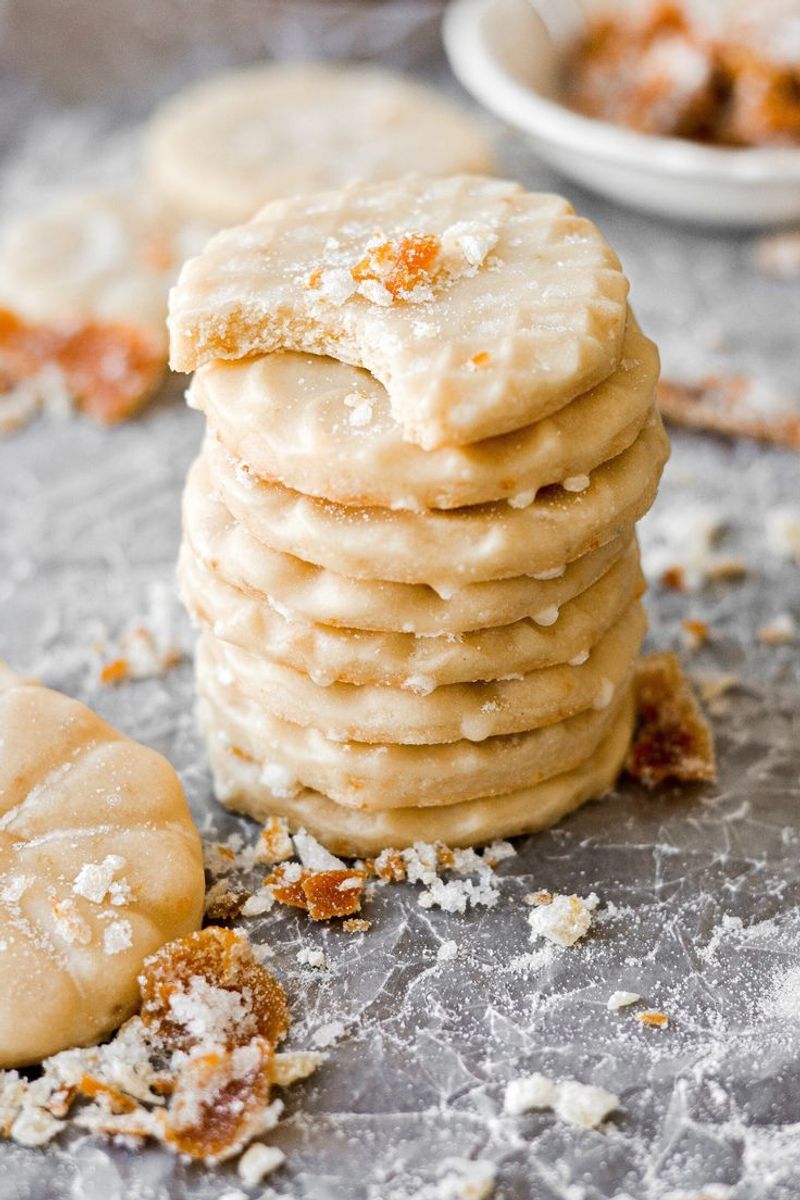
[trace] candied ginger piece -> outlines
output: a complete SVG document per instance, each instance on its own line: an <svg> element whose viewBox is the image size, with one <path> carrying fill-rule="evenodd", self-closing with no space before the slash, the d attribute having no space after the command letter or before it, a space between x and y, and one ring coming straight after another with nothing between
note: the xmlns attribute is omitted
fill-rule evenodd
<svg viewBox="0 0 800 1200"><path fill-rule="evenodd" d="M218 1016L230 1016L232 996L242 998L236 1012L252 1019L221 1020L226 1046L239 1045L258 1035L273 1046L286 1034L290 1021L285 994L280 984L257 959L246 936L238 931L211 926L165 945L146 960L139 980L142 996L141 1016L144 1024L158 1035L169 1049L190 1050L203 1040L203 1024L213 1023Z"/></svg>
<svg viewBox="0 0 800 1200"><path fill-rule="evenodd" d="M407 233L396 239L384 241L368 248L366 254L352 269L352 277L358 284L372 279L380 283L393 299L404 296L420 284L430 283L433 271L441 252L441 243L435 235L417 233Z"/></svg>
<svg viewBox="0 0 800 1200"><path fill-rule="evenodd" d="M650 789L666 780L672 779L684 782L712 781L717 777L712 733L702 714L676 655L668 652L648 655L639 664L636 677L638 725L626 764L629 773Z"/></svg>
<svg viewBox="0 0 800 1200"><path fill-rule="evenodd" d="M359 911L366 877L366 871L354 869L310 870L293 863L278 865L266 881L277 901L288 906L301 908L307 911L312 920L328 920L336 917L349 916Z"/></svg>
<svg viewBox="0 0 800 1200"><path fill-rule="evenodd" d="M306 901L307 910L312 920L328 920L334 917L348 916L361 910L361 900L366 876L364 871L342 869L316 872L306 875L301 885Z"/></svg>
<svg viewBox="0 0 800 1200"><path fill-rule="evenodd" d="M272 1046L266 1039L256 1038L244 1045L230 1049L216 1048L190 1056L180 1071L165 1123L164 1141L177 1152L202 1161L218 1162L234 1156L249 1142L274 1125L279 1109L268 1106L271 1083Z"/></svg>

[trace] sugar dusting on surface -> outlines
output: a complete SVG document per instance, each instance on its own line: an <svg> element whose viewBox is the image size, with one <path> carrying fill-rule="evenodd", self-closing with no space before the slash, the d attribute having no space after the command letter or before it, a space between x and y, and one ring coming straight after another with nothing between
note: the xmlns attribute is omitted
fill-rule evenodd
<svg viewBox="0 0 800 1200"><path fill-rule="evenodd" d="M754 632L796 595L797 521L773 520L768 546L764 512L795 510L796 457L678 435L658 506L642 530L646 546L674 506L687 499L725 516L721 552L747 560L749 574L736 582L708 580L692 595L692 614L705 619L713 635L692 659L692 672L722 686L726 711L715 721L721 750L721 781L715 793L641 795L628 785L603 805L590 805L555 830L516 845L517 857L499 866L500 902L460 914L419 907L422 885L376 887L368 909L373 926L362 939L311 928L304 915L281 907L246 921L263 957L275 956L292 995L297 1042L330 1051L322 1100L309 1088L292 1114L290 1164L266 1181L276 1196L315 1197L335 1186L346 1199L355 1171L367 1200L403 1200L459 1171L441 1164L449 1155L495 1167L500 1196L519 1180L561 1200L697 1200L797 1200L797 1134L787 1080L800 1054L800 1023L791 1015L792 970L800 961L800 929L795 906L798 863L796 697L787 647L758 646ZM173 575L179 485L197 434L191 414L166 405L143 424L115 431L113 460L103 433L43 422L19 440L8 460L10 565L0 582L4 619L20 628L14 663L93 703L127 732L165 750L181 771L197 817L211 840L244 850L254 842L254 827L214 808L193 719L189 666L180 663L168 677L101 690L87 667L86 649L98 628L118 630L145 610L145 580ZM661 346L670 369L710 369L718 358L752 356L757 347L751 312L761 310L770 329L762 366L780 367L771 346L789 345L787 293L733 277L719 243L660 229L603 209L601 215L636 280L638 317ZM136 1200L163 1200L176 1191L176 1164L155 1147L132 1155L64 1134L45 1151L54 1194L108 1200L110 1180ZM537 1070L552 1079L576 1079L617 1093L625 1109L605 1132L585 1133L543 1112L526 1115L523 1135L498 1123L506 1083ZM603 897L591 932L567 952L543 941L531 946L522 895L536 888ZM653 578L649 604L654 648L677 644L688 601ZM630 1011L607 1012L607 997L622 986L637 990L672 1018L668 1031L641 1029ZM242 1189L235 1174L195 1184L199 1200ZM324 946L328 970L312 972L294 959L303 943ZM41 1171L41 1157L3 1147L20 1180ZM63 131L52 130L48 174L69 158ZM455 961L438 961L438 947L450 937L459 943ZM28 1121L29 1138L43 1138L49 1119ZM53 583L46 598L34 580L42 569ZM266 870L255 866L251 884L259 886ZM529 179L532 167L525 156L518 172ZM84 137L85 160L97 142ZM34 470L46 457L47 479ZM399 1117L397 1096L409 1098Z"/></svg>

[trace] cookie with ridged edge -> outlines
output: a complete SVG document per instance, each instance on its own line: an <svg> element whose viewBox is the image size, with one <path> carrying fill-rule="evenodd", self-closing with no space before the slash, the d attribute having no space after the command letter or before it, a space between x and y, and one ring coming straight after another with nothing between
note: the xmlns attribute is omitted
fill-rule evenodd
<svg viewBox="0 0 800 1200"><path fill-rule="evenodd" d="M214 495L206 464L201 455L189 471L183 499L183 537L195 557L229 583L257 600L265 600L288 619L368 630L438 635L508 624L558 608L591 586L628 549L633 536L629 526L607 543L539 577L525 576L468 584L456 590L447 589L445 599L427 585L352 578L333 569L305 561L292 554L269 548L250 534Z"/></svg>
<svg viewBox="0 0 800 1200"><path fill-rule="evenodd" d="M386 389L365 371L325 357L283 352L235 362L214 361L197 370L187 395L191 405L203 411L213 434L237 458L247 463L255 474L311 496L346 504L416 509L435 508L447 509L504 499L523 507L544 487L566 481L577 486L585 475L631 446L652 411L659 366L658 352L629 316L621 364L605 381L534 425L468 446L426 451L405 440L390 411Z"/></svg>
<svg viewBox="0 0 800 1200"><path fill-rule="evenodd" d="M213 489L232 515L257 539L268 546L352 577L429 584L443 596L470 583L558 571L568 562L616 538L644 515L653 501L668 452L668 440L656 414L628 449L593 472L582 492L572 492L556 486L543 492L526 508L514 508L504 502L448 511L430 510L421 513L338 505L308 497L277 484L261 481L235 461L215 439L207 438L203 450Z"/></svg>
<svg viewBox="0 0 800 1200"><path fill-rule="evenodd" d="M164 943L199 927L205 893L201 846L177 775L162 756L122 735L77 701L44 687L6 681L0 692L0 811L3 817L0 841L0 1066L29 1065L68 1047L91 1044L111 1032L136 1009L140 998L136 979L145 958Z"/></svg>
<svg viewBox="0 0 800 1200"><path fill-rule="evenodd" d="M217 798L227 807L264 821L271 815L286 816L292 828L303 827L336 854L372 856L389 847L403 848L419 841L428 843L440 841L454 847L485 843L495 839L536 832L554 824L586 801L610 792L623 765L631 739L634 713L630 696L613 727L593 753L577 767L517 792L438 807L418 808L413 807L366 813L339 805L316 791L304 790L291 797L276 794L263 779L261 765L210 738L209 753Z"/></svg>
<svg viewBox="0 0 800 1200"><path fill-rule="evenodd" d="M513 624L461 634L421 637L403 633L385 633L339 628L289 619L269 604L235 588L198 561L184 544L179 557L178 575L183 603L199 626L212 632L216 638L304 673L322 684L334 681L395 687L413 687L422 678L428 687L494 679L575 660L585 656L630 603L641 595L646 587L638 562L638 550L634 542L628 552L585 592L569 601L561 610L553 608Z"/></svg>
<svg viewBox="0 0 800 1200"><path fill-rule="evenodd" d="M613 373L622 358L629 286L614 252L596 228L559 196L526 192L518 183L464 175L439 180L416 175L377 185L354 184L340 191L273 202L248 223L222 232L184 266L170 298L170 360L175 370L190 371L214 359L238 359L282 349L328 355L366 369L387 388L392 414L406 437L427 449L469 443L529 425L551 414Z"/></svg>
<svg viewBox="0 0 800 1200"><path fill-rule="evenodd" d="M468 739L476 742L492 736L522 732L564 720L582 711L607 707L631 670L647 628L643 607L635 601L600 639L585 662L577 665L562 664L486 683L451 684L436 688L422 675L416 682L419 691L373 685L334 683L322 687L306 675L220 641L207 631L200 636L200 652L223 683L234 680L245 696L285 720L316 728L334 740L424 745Z"/></svg>

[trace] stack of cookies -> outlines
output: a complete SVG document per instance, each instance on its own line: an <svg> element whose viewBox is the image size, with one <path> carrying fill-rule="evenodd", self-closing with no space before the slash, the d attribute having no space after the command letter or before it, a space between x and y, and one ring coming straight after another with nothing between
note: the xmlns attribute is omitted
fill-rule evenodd
<svg viewBox="0 0 800 1200"><path fill-rule="evenodd" d="M248 224L223 232L185 267L171 298L171 354L176 368L195 371L189 400L207 416L207 439L186 483L180 576L183 598L201 630L196 662L200 709L219 798L261 819L280 813L340 853L368 854L421 840L463 845L534 830L611 787L628 750L633 720L631 678L646 626L635 524L652 503L669 447L653 403L659 358L627 307L627 282L612 251L593 225L558 197L528 193L510 182L463 176L437 181L417 177L270 204Z"/></svg>

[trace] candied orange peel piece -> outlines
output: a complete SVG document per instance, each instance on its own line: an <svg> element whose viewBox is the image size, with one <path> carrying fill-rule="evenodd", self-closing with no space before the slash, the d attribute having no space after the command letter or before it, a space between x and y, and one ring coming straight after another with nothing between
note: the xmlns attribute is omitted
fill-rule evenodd
<svg viewBox="0 0 800 1200"><path fill-rule="evenodd" d="M356 282L373 279L381 283L393 297L397 298L411 291L417 286L431 281L434 268L441 253L441 243L435 235L412 232L380 243L369 248L364 256L352 269L351 273Z"/></svg>
<svg viewBox="0 0 800 1200"><path fill-rule="evenodd" d="M139 980L142 998L141 1018L144 1024L156 1033L168 1049L190 1050L200 1041L175 1014L171 1002L172 998L189 990L194 979L199 978L211 987L241 994L254 1021L229 1028L228 1045L244 1044L257 1034L273 1046L286 1035L290 1020L285 994L281 985L257 959L247 938L239 931L210 926L202 930L171 942L146 959Z"/></svg>
<svg viewBox="0 0 800 1200"><path fill-rule="evenodd" d="M626 765L629 773L650 789L669 779L685 782L712 781L717 777L712 733L700 709L691 687L675 654L666 652L645 656L638 665L635 684L638 724Z"/></svg>
<svg viewBox="0 0 800 1200"><path fill-rule="evenodd" d="M127 659L123 658L118 658L110 661L101 668L99 676L100 681L103 685L112 686L122 682L127 679L129 671L129 664Z"/></svg>
<svg viewBox="0 0 800 1200"><path fill-rule="evenodd" d="M366 875L364 871L343 869L314 872L306 876L301 885L306 901L308 913L312 920L328 920L336 917L349 916L361 910L361 901Z"/></svg>
<svg viewBox="0 0 800 1200"><path fill-rule="evenodd" d="M659 1011L651 1011L649 1010L636 1014L636 1019L644 1026L656 1028L666 1028L669 1023L669 1018L666 1013Z"/></svg>
<svg viewBox="0 0 800 1200"><path fill-rule="evenodd" d="M340 869L317 871L302 869L298 877L283 864L279 864L265 882L271 889L276 901L288 906L301 908L307 912L312 920L328 920L338 917L349 916L359 911L367 872L357 869Z"/></svg>

